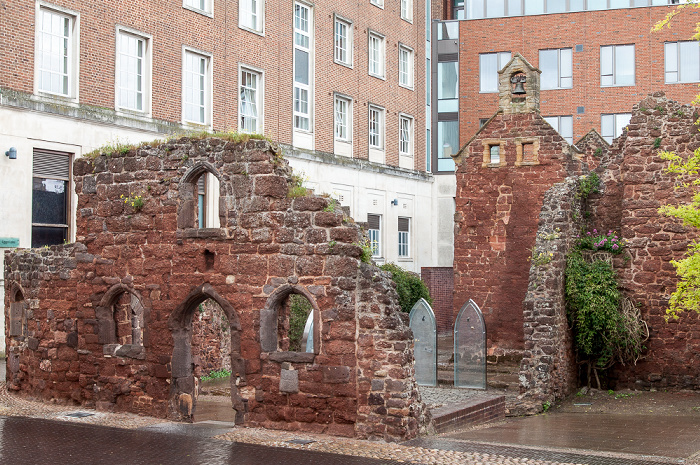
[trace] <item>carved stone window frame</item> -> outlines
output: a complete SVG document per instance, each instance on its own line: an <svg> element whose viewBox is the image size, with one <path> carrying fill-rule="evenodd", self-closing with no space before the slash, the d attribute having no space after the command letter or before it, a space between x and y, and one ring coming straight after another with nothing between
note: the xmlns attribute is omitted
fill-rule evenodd
<svg viewBox="0 0 700 465"><path fill-rule="evenodd" d="M536 166L540 164L539 159L539 150L540 142L539 138L515 138L516 150L516 159L515 166ZM526 144L533 144L533 149L532 154L535 161L528 161L524 160L523 145Z"/></svg>
<svg viewBox="0 0 700 465"><path fill-rule="evenodd" d="M482 168L491 168L504 167L507 165L506 161L505 150L506 142L501 139L483 139L482 142L484 148L483 151ZM490 150L492 146L499 146L499 156L500 158L499 163L491 163L491 155Z"/></svg>

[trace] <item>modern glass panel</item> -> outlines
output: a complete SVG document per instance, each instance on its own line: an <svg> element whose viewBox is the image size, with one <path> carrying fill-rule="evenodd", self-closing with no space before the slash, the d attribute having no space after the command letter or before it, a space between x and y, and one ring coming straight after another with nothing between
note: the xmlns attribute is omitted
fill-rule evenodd
<svg viewBox="0 0 700 465"><path fill-rule="evenodd" d="M449 22L443 22L439 23L438 32L438 40L459 39L459 22L455 21L451 21Z"/></svg>
<svg viewBox="0 0 700 465"><path fill-rule="evenodd" d="M544 6L544 0L524 0L524 15L536 15L545 13Z"/></svg>
<svg viewBox="0 0 700 465"><path fill-rule="evenodd" d="M437 138L438 162L438 171L454 171L454 163L450 155L457 153L459 149L459 125L458 121L439 121L437 127L438 131Z"/></svg>
<svg viewBox="0 0 700 465"><path fill-rule="evenodd" d="M587 3L587 10L603 10L607 9L607 0L588 0Z"/></svg>
<svg viewBox="0 0 700 465"><path fill-rule="evenodd" d="M630 6L630 1L628 0L610 0L610 9L629 8Z"/></svg>
<svg viewBox="0 0 700 465"><path fill-rule="evenodd" d="M558 50L539 50L539 67L542 72L540 79L541 85L541 89L545 90L559 88L558 69Z"/></svg>
<svg viewBox="0 0 700 465"><path fill-rule="evenodd" d="M613 66L613 46L605 46L600 48L601 60L600 68L601 70L601 86L607 86L614 85Z"/></svg>
<svg viewBox="0 0 700 465"><path fill-rule="evenodd" d="M486 16L490 18L501 17L505 16L505 0L488 0L486 4Z"/></svg>
<svg viewBox="0 0 700 465"><path fill-rule="evenodd" d="M573 116L562 116L560 118L559 133L569 144L573 144Z"/></svg>
<svg viewBox="0 0 700 465"><path fill-rule="evenodd" d="M480 92L497 92L498 88L497 72L498 70L498 56L494 53L488 54L480 54L480 67L479 71L480 77Z"/></svg>
<svg viewBox="0 0 700 465"><path fill-rule="evenodd" d="M458 62L444 62L438 64L438 112L454 112L458 111L458 94L459 90L458 73Z"/></svg>
<svg viewBox="0 0 700 465"><path fill-rule="evenodd" d="M466 0L465 15L466 19L480 19L484 18L484 0Z"/></svg>
<svg viewBox="0 0 700 465"><path fill-rule="evenodd" d="M454 331L454 386L461 388L486 389L486 329L481 311L473 301L469 300L461 309L455 322Z"/></svg>
<svg viewBox="0 0 700 465"><path fill-rule="evenodd" d="M573 86L572 49L568 48L566 49L559 49L559 55L560 81L559 86L562 88L570 88Z"/></svg>
<svg viewBox="0 0 700 465"><path fill-rule="evenodd" d="M409 315L409 325L413 333L414 339L415 377L417 385L428 386L437 386L437 344L436 321L433 311L429 304L422 297L413 307Z"/></svg>
<svg viewBox="0 0 700 465"><path fill-rule="evenodd" d="M507 12L508 16L515 16L522 15L522 1L520 0L508 0L508 10Z"/></svg>
<svg viewBox="0 0 700 465"><path fill-rule="evenodd" d="M309 53L305 51L298 49L294 49L294 81L300 83L305 84L309 84Z"/></svg>
<svg viewBox="0 0 700 465"><path fill-rule="evenodd" d="M665 83L673 83L678 82L679 61L678 54L678 43L675 42L671 43L665 43Z"/></svg>
<svg viewBox="0 0 700 465"><path fill-rule="evenodd" d="M566 11L566 1L564 0L548 0L547 3L547 13L561 13Z"/></svg>
<svg viewBox="0 0 700 465"><path fill-rule="evenodd" d="M569 11L575 12L578 11L584 11L584 0L569 0Z"/></svg>
<svg viewBox="0 0 700 465"><path fill-rule="evenodd" d="M68 228L56 227L32 226L32 248L63 244L68 239L67 234Z"/></svg>

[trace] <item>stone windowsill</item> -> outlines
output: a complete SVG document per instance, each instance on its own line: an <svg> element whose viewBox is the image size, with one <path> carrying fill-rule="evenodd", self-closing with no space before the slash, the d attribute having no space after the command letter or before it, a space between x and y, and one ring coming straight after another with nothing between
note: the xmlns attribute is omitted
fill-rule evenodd
<svg viewBox="0 0 700 465"><path fill-rule="evenodd" d="M103 348L103 355L106 357L122 357L138 359L142 360L145 359L145 349L143 345L137 344L106 344Z"/></svg>
<svg viewBox="0 0 700 465"><path fill-rule="evenodd" d="M301 363L313 363L315 358L316 354L311 352L274 352L269 354L269 359L272 361L282 363L282 362Z"/></svg>

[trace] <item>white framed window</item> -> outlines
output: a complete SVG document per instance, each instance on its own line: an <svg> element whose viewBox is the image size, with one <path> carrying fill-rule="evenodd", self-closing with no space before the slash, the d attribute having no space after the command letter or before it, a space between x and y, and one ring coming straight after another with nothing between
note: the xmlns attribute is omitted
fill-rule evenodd
<svg viewBox="0 0 700 465"><path fill-rule="evenodd" d="M213 12L213 0L183 0L183 7L187 9L192 10L196 12L205 14L208 16L212 16Z"/></svg>
<svg viewBox="0 0 700 465"><path fill-rule="evenodd" d="M379 106L369 105L369 145L371 149L384 150L384 134L385 110Z"/></svg>
<svg viewBox="0 0 700 465"><path fill-rule="evenodd" d="M336 95L334 101L334 113L335 117L334 124L334 128L335 140L343 142L352 142L352 100L344 96Z"/></svg>
<svg viewBox="0 0 700 465"><path fill-rule="evenodd" d="M381 226L382 220L381 215L373 214L367 214L368 232L368 236L372 252L372 256L377 258L382 256Z"/></svg>
<svg viewBox="0 0 700 465"><path fill-rule="evenodd" d="M262 71L241 65L239 68L239 131L246 133L263 133L263 98L264 92Z"/></svg>
<svg viewBox="0 0 700 465"><path fill-rule="evenodd" d="M384 0L370 0L370 2L371 4L383 9L384 7Z"/></svg>
<svg viewBox="0 0 700 465"><path fill-rule="evenodd" d="M479 69L480 87L480 92L485 93L498 92L498 71L504 67L511 59L511 52L496 52L498 53L479 54L480 65Z"/></svg>
<svg viewBox="0 0 700 465"><path fill-rule="evenodd" d="M632 43L631 45L619 45L601 46L600 51L601 86L630 86L635 85L635 47Z"/></svg>
<svg viewBox="0 0 700 465"><path fill-rule="evenodd" d="M399 258L407 258L411 256L410 251L410 218L400 217L398 219L398 254Z"/></svg>
<svg viewBox="0 0 700 465"><path fill-rule="evenodd" d="M126 110L148 114L150 110L151 90L151 37L118 27L116 34L116 52L117 56L115 70L115 107L120 110Z"/></svg>
<svg viewBox="0 0 700 465"><path fill-rule="evenodd" d="M240 0L239 5L239 27L253 32L260 33L264 33L264 0Z"/></svg>
<svg viewBox="0 0 700 465"><path fill-rule="evenodd" d="M369 32L368 55L368 73L370 75L384 79L385 75L385 37L375 32Z"/></svg>
<svg viewBox="0 0 700 465"><path fill-rule="evenodd" d="M414 80L414 51L405 45L399 45L399 85L404 87L413 88Z"/></svg>
<svg viewBox="0 0 700 465"><path fill-rule="evenodd" d="M616 114L605 114L601 115L601 135L608 143L612 143L613 139L621 135L625 127L629 124L631 117L631 113L620 113Z"/></svg>
<svg viewBox="0 0 700 465"><path fill-rule="evenodd" d="M353 66L353 28L351 22L340 18L336 16L335 20L334 41L334 61L337 63L348 66Z"/></svg>
<svg viewBox="0 0 700 465"><path fill-rule="evenodd" d="M294 129L306 131L312 131L311 121L312 89L311 75L312 71L311 55L312 41L311 35L312 27L312 16L311 8L305 4L295 3L294 22L294 102L293 107Z"/></svg>
<svg viewBox="0 0 700 465"><path fill-rule="evenodd" d="M665 43L664 49L665 61L665 83L691 83L700 81L700 43L697 41L685 41L681 42L673 42Z"/></svg>
<svg viewBox="0 0 700 465"><path fill-rule="evenodd" d="M570 115L566 116L559 116L543 117L552 127L554 129L559 132L559 133L569 144L573 144L573 117Z"/></svg>
<svg viewBox="0 0 700 465"><path fill-rule="evenodd" d="M211 125L211 104L212 98L211 94L212 90L211 79L211 56L207 54L187 48L183 48L183 98L182 102L183 108L183 122L201 125Z"/></svg>
<svg viewBox="0 0 700 465"><path fill-rule="evenodd" d="M35 64L35 93L46 93L78 100L79 55L78 50L79 20L78 14L67 10L49 5L42 2L37 2L36 15Z"/></svg>
<svg viewBox="0 0 700 465"><path fill-rule="evenodd" d="M400 12L401 18L409 22L413 22L413 0L400 0Z"/></svg>
<svg viewBox="0 0 700 465"><path fill-rule="evenodd" d="M399 117L399 155L404 156L413 157L413 148L414 144L413 137L414 132L413 125L414 119L409 116L401 114Z"/></svg>
<svg viewBox="0 0 700 465"><path fill-rule="evenodd" d="M541 77L541 89L545 90L552 89L565 89L572 88L573 81L572 74L572 48L565 48L563 49L551 49L539 51L539 67L542 72Z"/></svg>

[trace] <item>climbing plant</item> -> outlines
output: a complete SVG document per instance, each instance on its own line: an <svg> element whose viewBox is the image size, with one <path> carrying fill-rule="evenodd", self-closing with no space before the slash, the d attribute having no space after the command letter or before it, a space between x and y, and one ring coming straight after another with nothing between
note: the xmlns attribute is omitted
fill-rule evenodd
<svg viewBox="0 0 700 465"><path fill-rule="evenodd" d="M616 274L611 263L601 259L586 260L580 244L568 255L565 275L566 281L565 292L568 318L572 328L575 347L579 361L587 367L587 379L589 388L594 376L599 389L601 388L599 373L618 363L636 363L644 349L643 343L648 338L648 328L642 319L638 309L619 292Z"/></svg>

